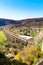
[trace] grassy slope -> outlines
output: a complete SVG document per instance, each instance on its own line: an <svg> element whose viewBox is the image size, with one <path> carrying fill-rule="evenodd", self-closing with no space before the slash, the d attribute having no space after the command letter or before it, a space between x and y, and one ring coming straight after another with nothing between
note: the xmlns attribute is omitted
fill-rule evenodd
<svg viewBox="0 0 43 65"><path fill-rule="evenodd" d="M7 40L7 39L3 31L0 31L0 42Z"/></svg>

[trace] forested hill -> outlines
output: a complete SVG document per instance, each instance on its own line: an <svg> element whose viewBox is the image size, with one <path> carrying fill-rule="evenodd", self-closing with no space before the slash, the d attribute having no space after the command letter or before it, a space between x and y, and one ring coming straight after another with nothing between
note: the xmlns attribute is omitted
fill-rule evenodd
<svg viewBox="0 0 43 65"><path fill-rule="evenodd" d="M20 21L16 20L5 19L1 19L0 17L0 26L2 26L10 24L20 24Z"/></svg>

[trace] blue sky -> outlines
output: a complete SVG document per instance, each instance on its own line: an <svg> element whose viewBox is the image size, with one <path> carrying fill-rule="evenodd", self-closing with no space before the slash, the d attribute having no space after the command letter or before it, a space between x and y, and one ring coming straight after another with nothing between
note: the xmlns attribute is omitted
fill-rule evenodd
<svg viewBox="0 0 43 65"><path fill-rule="evenodd" d="M43 0L0 0L0 18L15 19L16 20L28 18L34 18L37 17L35 18L39 17L43 17Z"/></svg>

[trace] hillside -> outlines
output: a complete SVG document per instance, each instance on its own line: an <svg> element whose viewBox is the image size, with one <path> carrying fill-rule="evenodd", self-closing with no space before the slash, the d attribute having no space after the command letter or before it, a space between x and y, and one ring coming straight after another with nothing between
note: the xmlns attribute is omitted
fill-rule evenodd
<svg viewBox="0 0 43 65"><path fill-rule="evenodd" d="M16 24L14 25L19 24L20 24L20 21L15 20L5 19L1 19L0 17L0 26L3 26L11 24Z"/></svg>
<svg viewBox="0 0 43 65"><path fill-rule="evenodd" d="M14 20L4 19L0 19L0 26L11 24L13 24L18 27L31 27L29 26L34 27L43 27L43 18L31 18L33 19L29 19L19 20Z"/></svg>
<svg viewBox="0 0 43 65"><path fill-rule="evenodd" d="M22 22L20 26L24 26L28 27L32 26L30 27L42 27L43 25L43 18L34 18L30 19L25 19L20 21Z"/></svg>

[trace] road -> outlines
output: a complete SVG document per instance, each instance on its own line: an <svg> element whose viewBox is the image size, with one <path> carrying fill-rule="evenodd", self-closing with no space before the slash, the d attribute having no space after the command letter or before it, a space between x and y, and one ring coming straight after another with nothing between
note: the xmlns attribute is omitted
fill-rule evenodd
<svg viewBox="0 0 43 65"><path fill-rule="evenodd" d="M8 34L12 36L17 39L19 39L25 42L29 41L25 39L18 36L20 35L16 34L13 34L8 31L10 30L8 30L4 27L3 26L3 30Z"/></svg>

